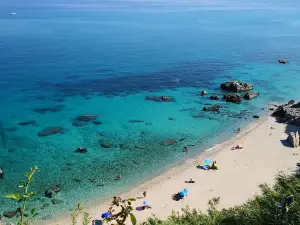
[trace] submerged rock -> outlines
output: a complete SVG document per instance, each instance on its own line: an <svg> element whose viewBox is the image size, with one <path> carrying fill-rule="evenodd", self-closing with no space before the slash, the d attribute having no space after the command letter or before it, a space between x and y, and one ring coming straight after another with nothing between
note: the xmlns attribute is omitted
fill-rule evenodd
<svg viewBox="0 0 300 225"><path fill-rule="evenodd" d="M36 121L34 120L30 120L28 121L20 122L17 124L23 126L30 125L36 125Z"/></svg>
<svg viewBox="0 0 300 225"><path fill-rule="evenodd" d="M48 208L50 205L49 203L46 203L42 205L41 208L42 209Z"/></svg>
<svg viewBox="0 0 300 225"><path fill-rule="evenodd" d="M141 120L130 120L127 122L132 123L143 123L145 121Z"/></svg>
<svg viewBox="0 0 300 225"><path fill-rule="evenodd" d="M289 62L289 61L281 59L277 61L281 64L288 64Z"/></svg>
<svg viewBox="0 0 300 225"><path fill-rule="evenodd" d="M228 102L238 103L236 104L238 104L242 102L242 100L243 100L241 95L237 93L233 93L235 94L225 94L223 98Z"/></svg>
<svg viewBox="0 0 300 225"><path fill-rule="evenodd" d="M258 95L259 97L259 92L249 92L244 95L244 99L249 100L250 100L257 97Z"/></svg>
<svg viewBox="0 0 300 225"><path fill-rule="evenodd" d="M294 148L299 146L299 135L298 131L296 133L292 132L289 132L287 140L291 145L293 148L294 146Z"/></svg>
<svg viewBox="0 0 300 225"><path fill-rule="evenodd" d="M46 128L38 133L38 136L47 136L60 133L61 131L62 133L63 127L49 127L47 128Z"/></svg>
<svg viewBox="0 0 300 225"><path fill-rule="evenodd" d="M98 115L92 114L85 114L87 115L82 115L77 117L76 120L79 121L89 122L97 119Z"/></svg>
<svg viewBox="0 0 300 225"><path fill-rule="evenodd" d="M213 95L209 97L211 98L209 99L214 100L219 100L220 98L220 97L216 95Z"/></svg>
<svg viewBox="0 0 300 225"><path fill-rule="evenodd" d="M253 118L257 118L255 119L261 118L257 115L253 115Z"/></svg>
<svg viewBox="0 0 300 225"><path fill-rule="evenodd" d="M14 132L18 130L18 128L16 127L8 127L3 129L7 132Z"/></svg>
<svg viewBox="0 0 300 225"><path fill-rule="evenodd" d="M51 198L55 195L61 190L61 186L58 184L49 189L45 191L45 196L49 198Z"/></svg>
<svg viewBox="0 0 300 225"><path fill-rule="evenodd" d="M71 124L76 127L81 127L86 125L89 123L82 121L75 121Z"/></svg>
<svg viewBox="0 0 300 225"><path fill-rule="evenodd" d="M103 123L100 121L93 121L91 122L95 125L101 125Z"/></svg>
<svg viewBox="0 0 300 225"><path fill-rule="evenodd" d="M7 211L3 213L3 217L4 216L8 218L12 218L16 216L18 214L19 210L14 210L16 211Z"/></svg>
<svg viewBox="0 0 300 225"><path fill-rule="evenodd" d="M175 100L173 97L169 96L146 96L146 98L144 99L157 102L174 102Z"/></svg>
<svg viewBox="0 0 300 225"><path fill-rule="evenodd" d="M229 82L222 83L220 86L220 88L227 91L240 92L252 90L255 87L250 83L245 83L238 81L227 81Z"/></svg>
<svg viewBox="0 0 300 225"><path fill-rule="evenodd" d="M168 117L168 120L175 121L173 120L177 120L176 119L172 117Z"/></svg>
<svg viewBox="0 0 300 225"><path fill-rule="evenodd" d="M220 107L220 105L215 105L213 106L205 107L204 106L203 111L215 111L215 112L219 111Z"/></svg>
<svg viewBox="0 0 300 225"><path fill-rule="evenodd" d="M82 179L78 178L74 178L72 179L74 182L78 182L78 183L82 182Z"/></svg>
<svg viewBox="0 0 300 225"><path fill-rule="evenodd" d="M177 140L173 139L168 139L170 140L165 140L162 144L162 145L167 146L169 146L177 143Z"/></svg>
<svg viewBox="0 0 300 225"><path fill-rule="evenodd" d="M54 205L58 204L62 204L63 202L63 200L56 199L52 199L51 201Z"/></svg>
<svg viewBox="0 0 300 225"><path fill-rule="evenodd" d="M72 168L67 166L64 167L59 170L62 171L68 171L72 170Z"/></svg>
<svg viewBox="0 0 300 225"><path fill-rule="evenodd" d="M62 105L58 105L56 106L52 106L48 107L38 108L33 109L33 111L41 114L44 114L48 112L58 112L63 110L64 108L64 106Z"/></svg>
<svg viewBox="0 0 300 225"><path fill-rule="evenodd" d="M99 142L102 147L107 148L113 148L114 147L113 143L108 140L100 140Z"/></svg>

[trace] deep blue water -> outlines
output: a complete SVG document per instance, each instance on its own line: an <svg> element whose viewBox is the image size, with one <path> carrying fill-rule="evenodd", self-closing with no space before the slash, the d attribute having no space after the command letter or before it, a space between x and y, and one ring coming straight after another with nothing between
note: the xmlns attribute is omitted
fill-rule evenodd
<svg viewBox="0 0 300 225"><path fill-rule="evenodd" d="M35 203L39 206L51 201L43 196L45 189L56 184L62 184L62 191L56 196L64 203L41 210L41 218L49 218L59 213L66 212L79 201L100 201L158 174L178 161L199 153L233 135L233 128L252 122L252 115L267 113L263 109L271 102L282 102L300 97L298 90L300 79L300 10L298 1L212 1L157 1L114 1L99 3L94 1L70 3L66 1L46 3L31 0L26 5L20 0L0 2L0 116L4 131L0 147L0 166L5 170L5 179L0 181L0 212L15 207L14 203L4 198L4 194L16 190L23 173L32 165L41 167L34 186L38 195ZM219 88L220 83L231 79L238 79L253 83L260 94L259 98L237 105L221 101L214 102L198 94L204 88L211 94L224 94ZM97 114L100 125L89 123L80 127L73 126L74 119L83 114ZM155 102L144 100L147 95L167 95L175 98L175 102ZM60 126L64 130L59 134L43 137L37 135L43 128ZM222 107L220 113L203 113L202 107L219 103ZM98 140L111 142L114 148L102 148ZM82 154L73 152L80 146L88 148L88 153ZM176 144L167 147L161 143L169 139L177 140ZM195 145L188 154L182 151L185 145ZM291 64L281 65L276 62L281 58L289 60ZM36 124L23 126L18 123L33 120ZM118 175L122 175L122 181L113 180ZM129 120L141 120L138 124ZM12 11L17 15L11 16Z"/></svg>

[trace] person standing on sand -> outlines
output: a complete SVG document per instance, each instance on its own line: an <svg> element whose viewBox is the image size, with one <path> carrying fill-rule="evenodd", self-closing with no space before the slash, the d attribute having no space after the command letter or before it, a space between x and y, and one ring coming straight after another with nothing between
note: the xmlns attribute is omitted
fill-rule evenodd
<svg viewBox="0 0 300 225"><path fill-rule="evenodd" d="M147 192L145 190L143 193L144 198L146 198Z"/></svg>
<svg viewBox="0 0 300 225"><path fill-rule="evenodd" d="M188 147L187 144L184 148L187 153L188 153Z"/></svg>

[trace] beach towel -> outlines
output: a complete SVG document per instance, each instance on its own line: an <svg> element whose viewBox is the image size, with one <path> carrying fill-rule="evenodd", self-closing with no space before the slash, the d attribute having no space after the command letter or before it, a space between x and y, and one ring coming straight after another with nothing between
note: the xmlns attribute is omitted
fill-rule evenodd
<svg viewBox="0 0 300 225"><path fill-rule="evenodd" d="M101 217L103 219L108 218L112 216L112 213L108 212L106 212L102 214Z"/></svg>

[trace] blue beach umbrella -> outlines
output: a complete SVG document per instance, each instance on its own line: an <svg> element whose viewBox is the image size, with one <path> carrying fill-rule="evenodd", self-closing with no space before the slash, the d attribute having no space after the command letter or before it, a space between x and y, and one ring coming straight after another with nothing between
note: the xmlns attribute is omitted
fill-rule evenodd
<svg viewBox="0 0 300 225"><path fill-rule="evenodd" d="M103 219L108 218L112 216L112 213L108 212L106 212L102 214L101 217Z"/></svg>

